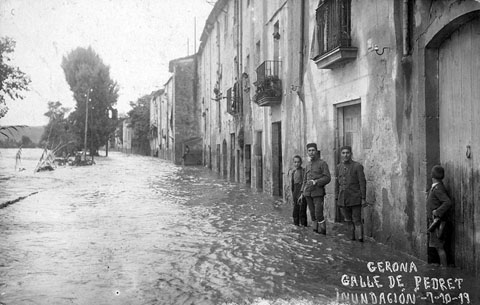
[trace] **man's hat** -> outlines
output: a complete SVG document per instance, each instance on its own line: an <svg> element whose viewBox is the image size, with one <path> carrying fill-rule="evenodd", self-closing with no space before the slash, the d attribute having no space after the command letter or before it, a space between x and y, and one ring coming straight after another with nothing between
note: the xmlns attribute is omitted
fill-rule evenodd
<svg viewBox="0 0 480 305"><path fill-rule="evenodd" d="M306 145L307 149L311 147L314 147L317 151L317 144L315 143L309 143Z"/></svg>

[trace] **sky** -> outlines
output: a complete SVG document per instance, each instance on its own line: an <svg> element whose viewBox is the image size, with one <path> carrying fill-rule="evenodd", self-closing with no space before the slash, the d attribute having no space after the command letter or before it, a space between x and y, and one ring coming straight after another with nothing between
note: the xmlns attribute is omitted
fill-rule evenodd
<svg viewBox="0 0 480 305"><path fill-rule="evenodd" d="M25 93L25 99L12 101L7 99L8 112L6 116L0 119L0 125L22 124L32 126L40 126L48 124L48 118L43 115L47 110L48 101L59 101L65 106L73 109L75 103L61 67L62 58L77 47L92 47L106 65L110 66L110 75L113 80L118 82L120 90L117 108L121 114L130 110L129 101L135 101L140 97L162 88L169 78L168 65L170 60L194 54L194 36L196 36L196 48L207 18L215 1L207 0L0 0L0 36L8 36L16 41L15 51L12 56L13 65L17 66L31 78L30 91Z"/></svg>

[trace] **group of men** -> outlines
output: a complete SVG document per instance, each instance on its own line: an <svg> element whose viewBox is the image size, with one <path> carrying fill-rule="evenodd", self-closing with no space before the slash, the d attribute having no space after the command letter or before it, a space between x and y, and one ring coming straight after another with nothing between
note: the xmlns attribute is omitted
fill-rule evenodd
<svg viewBox="0 0 480 305"><path fill-rule="evenodd" d="M302 159L298 155L294 157L294 169L291 175L291 184L294 206L293 216L295 225L302 225L307 226L306 211L308 206L311 217L313 229L316 233L326 234L326 224L324 214L324 208L325 186L331 181L331 177L328 165L325 161L321 159L316 143L309 143L307 146L308 161L304 169L302 166ZM340 151L341 153L341 162L336 166L335 177L335 201L349 226L350 238L357 241L363 242L363 226L361 216L362 206L366 206L366 181L363 168L361 164L352 160L352 148L349 146L343 146Z"/></svg>
<svg viewBox="0 0 480 305"><path fill-rule="evenodd" d="M302 165L302 158L297 155L293 157L294 168L291 174L290 182L294 204L293 213L294 224L307 226L307 206L310 212L313 230L318 233L326 235L326 224L324 214L324 206L325 186L332 181L328 165L320 156L316 143L308 143L307 148L308 161L304 169ZM335 167L335 203L340 209L345 221L349 227L350 239L363 242L364 234L362 219L362 207L366 207L366 180L363 166L359 163L352 160L352 146L342 146L340 150L341 162ZM436 249L441 265L447 266L447 255L445 251L445 243L449 241L452 230L451 219L452 202L442 181L445 175L443 166L436 165L431 169L432 185L428 193L427 202L428 246Z"/></svg>

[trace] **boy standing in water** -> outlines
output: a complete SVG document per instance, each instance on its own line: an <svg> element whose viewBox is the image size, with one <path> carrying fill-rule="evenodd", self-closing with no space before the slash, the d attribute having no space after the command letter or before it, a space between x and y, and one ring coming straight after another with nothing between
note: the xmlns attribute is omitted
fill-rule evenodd
<svg viewBox="0 0 480 305"><path fill-rule="evenodd" d="M427 206L428 228L429 235L428 242L428 246L436 249L440 259L440 264L445 267L447 266L447 256L444 247L445 243L446 231L448 228L447 223L452 205L450 198L443 183L444 173L444 168L439 165L435 165L432 169L431 173L432 179L432 185L427 198Z"/></svg>
<svg viewBox="0 0 480 305"><path fill-rule="evenodd" d="M302 198L300 198L303 180L304 170L302 166L302 158L297 155L293 157L294 170L291 173L291 178L290 185L292 193L293 203L293 219L296 226L302 225L303 226L307 226L306 203Z"/></svg>

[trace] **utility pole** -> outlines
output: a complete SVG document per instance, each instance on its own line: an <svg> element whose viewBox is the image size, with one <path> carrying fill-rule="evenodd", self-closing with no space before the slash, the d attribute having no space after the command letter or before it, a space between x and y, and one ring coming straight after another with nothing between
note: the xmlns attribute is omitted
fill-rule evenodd
<svg viewBox="0 0 480 305"><path fill-rule="evenodd" d="M86 106L85 123L84 140L84 161L86 161L87 140L88 119L88 110L89 106L88 105L89 99L89 95L91 91L93 91L94 90L89 88L87 92L86 101Z"/></svg>

